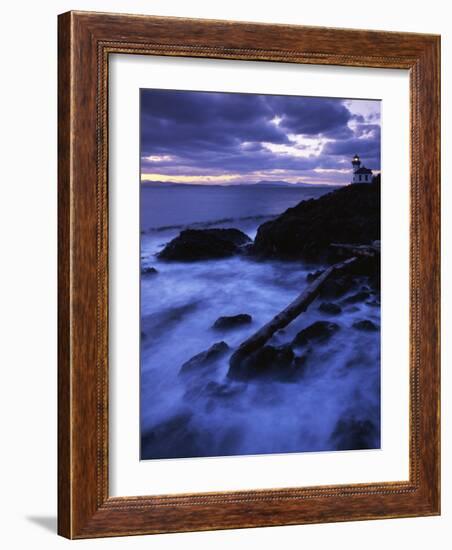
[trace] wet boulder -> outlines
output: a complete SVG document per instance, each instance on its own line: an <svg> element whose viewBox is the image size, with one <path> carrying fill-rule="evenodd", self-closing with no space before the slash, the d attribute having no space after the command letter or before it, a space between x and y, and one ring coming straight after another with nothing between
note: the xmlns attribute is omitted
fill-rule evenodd
<svg viewBox="0 0 452 550"><path fill-rule="evenodd" d="M325 298L336 298L341 296L350 291L353 287L355 283L354 278L348 274L341 275L337 275L333 274L322 286L319 293L320 297Z"/></svg>
<svg viewBox="0 0 452 550"><path fill-rule="evenodd" d="M354 329L362 331L371 332L375 332L379 330L377 325L370 320L365 319L367 320L362 320L354 322L352 326L353 326Z"/></svg>
<svg viewBox="0 0 452 550"><path fill-rule="evenodd" d="M197 371L206 367L217 361L217 360L221 358L229 351L229 347L227 343L223 341L213 344L209 349L196 355L183 364L179 372L179 375L184 375L194 371Z"/></svg>
<svg viewBox="0 0 452 550"><path fill-rule="evenodd" d="M309 350L302 355L295 355L292 365L292 369L291 373L292 377L296 380L300 378L305 375L307 369L308 363L308 358L311 350Z"/></svg>
<svg viewBox="0 0 452 550"><path fill-rule="evenodd" d="M353 304L357 303L362 302L369 299L370 295L371 294L367 291L360 291L344 299L343 302L346 304Z"/></svg>
<svg viewBox="0 0 452 550"><path fill-rule="evenodd" d="M297 334L292 342L292 345L297 347L306 345L311 342L324 342L330 339L340 328L339 324L329 321L323 321L317 321L301 331Z"/></svg>
<svg viewBox="0 0 452 550"><path fill-rule="evenodd" d="M149 266L144 266L146 267L142 267L141 272L144 275L154 275L158 274L158 270L156 268Z"/></svg>
<svg viewBox="0 0 452 550"><path fill-rule="evenodd" d="M276 381L288 382L297 380L304 373L304 361L297 358L291 346L287 345L278 346L266 345L253 352L243 356L235 357L235 360L230 363L230 367L228 373L228 378L239 380L254 380L264 379Z"/></svg>
<svg viewBox="0 0 452 550"><path fill-rule="evenodd" d="M241 247L251 242L251 239L244 233L235 228L224 229L214 228L212 229L190 229L182 231L178 236L168 243L158 255L158 258L169 261L194 261L230 257L240 252Z"/></svg>
<svg viewBox="0 0 452 550"><path fill-rule="evenodd" d="M336 424L330 439L335 449L340 450L376 449L380 447L380 440L379 431L373 422L367 419L362 420L350 418L340 419Z"/></svg>
<svg viewBox="0 0 452 550"><path fill-rule="evenodd" d="M319 311L321 311L325 313L333 315L337 315L341 313L342 312L342 308L338 305L332 302L323 302L318 307Z"/></svg>
<svg viewBox="0 0 452 550"><path fill-rule="evenodd" d="M217 319L213 325L213 329L232 329L236 327L252 323L252 317L248 314L238 314L231 316L222 316Z"/></svg>

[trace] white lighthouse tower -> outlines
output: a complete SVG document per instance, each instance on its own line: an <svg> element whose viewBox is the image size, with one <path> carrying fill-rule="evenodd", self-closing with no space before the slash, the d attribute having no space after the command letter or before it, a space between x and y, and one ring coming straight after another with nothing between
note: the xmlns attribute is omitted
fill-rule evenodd
<svg viewBox="0 0 452 550"><path fill-rule="evenodd" d="M356 153L352 160L353 173L352 178L352 184L357 183L371 183L373 179L373 173L371 169L365 167L361 162L359 155Z"/></svg>

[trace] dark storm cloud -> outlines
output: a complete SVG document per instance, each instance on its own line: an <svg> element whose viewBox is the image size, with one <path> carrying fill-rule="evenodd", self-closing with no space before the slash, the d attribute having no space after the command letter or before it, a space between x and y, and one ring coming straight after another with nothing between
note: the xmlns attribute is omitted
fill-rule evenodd
<svg viewBox="0 0 452 550"><path fill-rule="evenodd" d="M281 126L290 133L296 134L315 135L321 134L327 137L330 133L335 134L348 130L347 125L352 116L350 112L338 99L297 97L275 96L268 96L266 101L272 109L281 119Z"/></svg>
<svg viewBox="0 0 452 550"><path fill-rule="evenodd" d="M289 141L285 133L270 122L274 115L262 96L235 94L143 90L141 95L142 151L144 155L170 150L188 153L199 146L215 149L219 147L236 149L243 141L254 142L268 141L275 143L284 143Z"/></svg>
<svg viewBox="0 0 452 550"><path fill-rule="evenodd" d="M342 100L337 99L258 95L154 90L141 90L141 149L143 173L151 173L187 175L236 173L245 175L257 171L279 170L294 174L319 168L326 169L344 168L344 157L348 159L356 153L361 154L371 168L379 168L379 126L375 122L368 124L363 116L351 112ZM323 140L323 150L311 151L312 139ZM295 135L311 139L307 145ZM304 148L307 156L295 154ZM373 166L366 159L372 159Z"/></svg>
<svg viewBox="0 0 452 550"><path fill-rule="evenodd" d="M373 124L361 124L356 127L355 134L351 139L339 140L327 143L323 150L323 155L330 155L348 158L357 153L365 162L368 165L375 169L380 169L380 149L381 137L380 126Z"/></svg>

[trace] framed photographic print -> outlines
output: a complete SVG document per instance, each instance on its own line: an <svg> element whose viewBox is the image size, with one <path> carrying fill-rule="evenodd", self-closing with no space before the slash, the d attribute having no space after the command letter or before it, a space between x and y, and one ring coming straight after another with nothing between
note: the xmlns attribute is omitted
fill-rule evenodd
<svg viewBox="0 0 452 550"><path fill-rule="evenodd" d="M81 12L70 12L59 16L59 534L79 538L431 515L439 514L439 36Z"/></svg>

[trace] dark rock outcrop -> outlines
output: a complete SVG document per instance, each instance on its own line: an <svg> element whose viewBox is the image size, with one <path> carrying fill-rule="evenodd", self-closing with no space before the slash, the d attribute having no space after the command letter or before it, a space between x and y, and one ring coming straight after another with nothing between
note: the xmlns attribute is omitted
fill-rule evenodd
<svg viewBox="0 0 452 550"><path fill-rule="evenodd" d="M158 274L158 270L156 268L149 266L145 266L147 267L142 267L141 272L144 275L154 275Z"/></svg>
<svg viewBox="0 0 452 550"><path fill-rule="evenodd" d="M250 324L252 321L252 317L248 314L239 314L232 316L223 316L218 318L213 325L213 329L230 329L246 324Z"/></svg>
<svg viewBox="0 0 452 550"><path fill-rule="evenodd" d="M342 419L337 422L331 437L331 442L337 450L348 450L371 449L375 449L380 447L380 440L378 430L372 421L368 420L359 420L351 418L352 419Z"/></svg>
<svg viewBox="0 0 452 550"><path fill-rule="evenodd" d="M182 366L179 372L180 376L186 374L190 372L198 370L210 365L222 357L228 352L229 348L226 342L222 341L214 344L207 350L200 353L196 355L186 362Z"/></svg>
<svg viewBox="0 0 452 550"><path fill-rule="evenodd" d="M324 342L331 338L341 327L336 323L322 320L323 321L317 321L301 331L297 334L292 342L292 346L304 346L311 342Z"/></svg>
<svg viewBox="0 0 452 550"><path fill-rule="evenodd" d="M380 185L378 181L371 184L352 184L315 199L306 200L291 208L275 219L261 225L258 230L253 249L254 254L269 257L296 259L300 258L311 259L324 258L331 243L365 244L380 239Z"/></svg>
<svg viewBox="0 0 452 550"><path fill-rule="evenodd" d="M319 311L330 314L334 315L338 315L342 312L342 308L338 305L334 303L330 302L323 302L318 306Z"/></svg>
<svg viewBox="0 0 452 550"><path fill-rule="evenodd" d="M320 291L319 295L323 298L335 298L339 297L343 295L352 289L354 285L354 280L352 276L348 274L346 274L339 276L333 276L325 282Z"/></svg>
<svg viewBox="0 0 452 550"><path fill-rule="evenodd" d="M247 355L239 358L231 364L228 373L228 377L233 379L240 380L267 379L288 382L296 380L304 373L304 359L296 357L292 348L288 345L277 346L266 345Z"/></svg>
<svg viewBox="0 0 452 550"><path fill-rule="evenodd" d="M360 291L346 298L342 301L346 304L353 304L365 301L366 300L370 297L370 293L366 291Z"/></svg>
<svg viewBox="0 0 452 550"><path fill-rule="evenodd" d="M182 231L178 236L168 243L158 255L158 258L169 261L193 261L220 258L228 257L238 253L243 245L251 242L251 239L244 233L235 228L223 229L214 228L216 229L191 229Z"/></svg>
<svg viewBox="0 0 452 550"><path fill-rule="evenodd" d="M378 331L378 327L376 324L369 320L360 320L362 321L357 321L353 324L353 328L357 330L363 331L372 332Z"/></svg>

